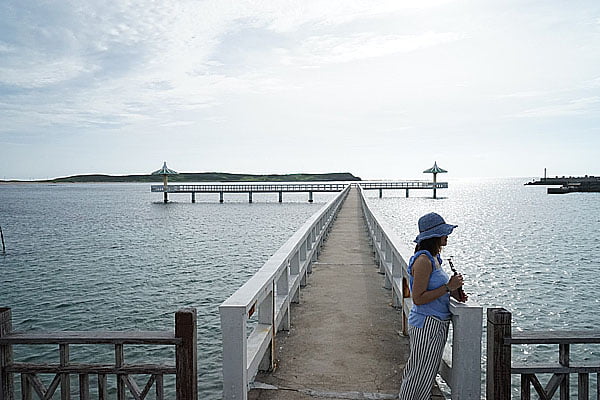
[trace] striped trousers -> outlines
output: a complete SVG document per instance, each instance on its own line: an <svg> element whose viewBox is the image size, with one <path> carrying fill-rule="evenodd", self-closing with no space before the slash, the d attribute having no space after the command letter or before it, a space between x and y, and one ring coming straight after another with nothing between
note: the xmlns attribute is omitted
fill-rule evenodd
<svg viewBox="0 0 600 400"><path fill-rule="evenodd" d="M402 382L399 397L402 400L429 400L431 397L431 393L441 361L445 344L447 339L450 321L442 321L433 317L428 316L422 329L413 326L409 326L410 355L404 370Z"/></svg>

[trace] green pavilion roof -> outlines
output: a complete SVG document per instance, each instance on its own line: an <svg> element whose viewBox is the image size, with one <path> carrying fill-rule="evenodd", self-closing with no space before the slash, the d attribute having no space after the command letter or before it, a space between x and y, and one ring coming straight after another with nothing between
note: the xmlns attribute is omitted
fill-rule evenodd
<svg viewBox="0 0 600 400"><path fill-rule="evenodd" d="M152 172L152 175L174 175L179 173L169 168L168 169L166 162L164 162L164 164L162 168L156 171Z"/></svg>
<svg viewBox="0 0 600 400"><path fill-rule="evenodd" d="M422 172L425 173L446 173L447 171L437 166L437 162L434 162L434 166L431 168L424 171Z"/></svg>

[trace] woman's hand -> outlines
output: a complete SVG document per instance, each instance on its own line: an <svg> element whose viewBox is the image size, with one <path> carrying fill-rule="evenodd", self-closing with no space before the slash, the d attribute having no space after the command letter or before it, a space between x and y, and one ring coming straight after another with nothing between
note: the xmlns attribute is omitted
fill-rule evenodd
<svg viewBox="0 0 600 400"><path fill-rule="evenodd" d="M447 285L448 287L451 291L454 291L460 287L463 286L463 278L462 274L452 275Z"/></svg>

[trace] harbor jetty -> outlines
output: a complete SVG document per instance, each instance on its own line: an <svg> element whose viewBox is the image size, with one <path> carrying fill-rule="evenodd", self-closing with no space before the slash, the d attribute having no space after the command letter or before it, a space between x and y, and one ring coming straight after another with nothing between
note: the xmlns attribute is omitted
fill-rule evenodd
<svg viewBox="0 0 600 400"><path fill-rule="evenodd" d="M586 175L582 177L565 176L557 177L546 177L526 183L526 185L535 185L558 186L560 187L551 187L547 188L547 194L563 194L577 192L600 192L600 177Z"/></svg>

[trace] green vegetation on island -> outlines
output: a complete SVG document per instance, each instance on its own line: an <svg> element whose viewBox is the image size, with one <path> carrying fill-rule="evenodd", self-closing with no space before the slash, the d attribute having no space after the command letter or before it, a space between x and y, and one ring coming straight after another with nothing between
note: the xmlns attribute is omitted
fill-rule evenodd
<svg viewBox="0 0 600 400"><path fill-rule="evenodd" d="M362 179L350 173L338 173L306 174L302 173L294 174L275 174L265 175L243 174L212 172L205 172L203 173L180 173L176 175L169 175L169 182L175 183L182 182L300 182L323 181L358 181ZM48 183L158 183L162 183L162 176L149 174L145 175L115 175L92 174L88 175L77 175L46 180L27 181L27 182ZM11 182L20 182L12 180Z"/></svg>

